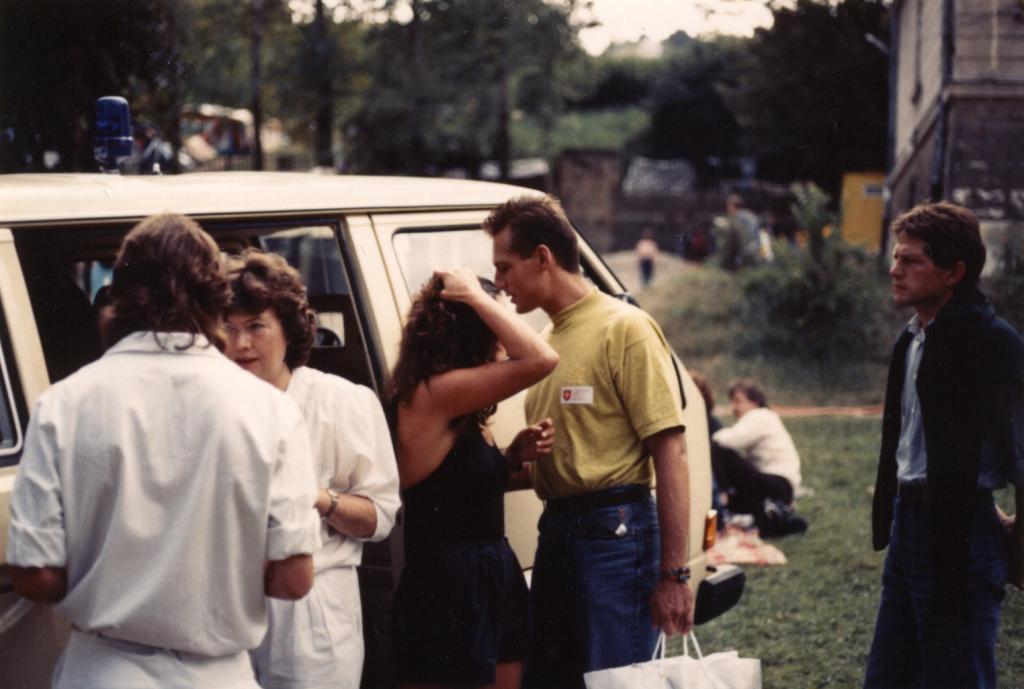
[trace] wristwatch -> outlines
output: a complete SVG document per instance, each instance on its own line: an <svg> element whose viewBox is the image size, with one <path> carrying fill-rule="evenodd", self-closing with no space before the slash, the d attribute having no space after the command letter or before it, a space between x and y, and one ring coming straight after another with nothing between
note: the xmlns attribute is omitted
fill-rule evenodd
<svg viewBox="0 0 1024 689"><path fill-rule="evenodd" d="M682 584L688 583L691 577L691 571L689 567L685 566L684 567L667 569L662 571L661 575L661 579L671 581Z"/></svg>
<svg viewBox="0 0 1024 689"><path fill-rule="evenodd" d="M328 508L322 516L321 519L326 520L333 514L338 505L339 493L327 488L327 492L331 500Z"/></svg>

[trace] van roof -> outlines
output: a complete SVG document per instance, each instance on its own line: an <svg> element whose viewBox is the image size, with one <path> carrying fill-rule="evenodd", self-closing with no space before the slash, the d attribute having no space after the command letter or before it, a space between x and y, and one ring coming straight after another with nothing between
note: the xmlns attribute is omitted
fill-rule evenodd
<svg viewBox="0 0 1024 689"><path fill-rule="evenodd" d="M377 211L407 211L436 208L464 209L492 207L515 195L537 191L498 183L451 179L371 176L321 175L299 172L209 172L161 176L128 176L101 174L44 174L0 175L0 226L64 223L105 219L134 219L165 211L205 217L304 212Z"/></svg>

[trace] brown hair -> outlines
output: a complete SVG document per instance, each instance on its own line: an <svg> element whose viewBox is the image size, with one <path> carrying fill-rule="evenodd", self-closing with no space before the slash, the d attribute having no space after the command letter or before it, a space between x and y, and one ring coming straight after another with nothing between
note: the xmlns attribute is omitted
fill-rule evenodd
<svg viewBox="0 0 1024 689"><path fill-rule="evenodd" d="M178 214L160 214L145 219L131 229L122 242L114 265L108 303L100 315L100 328L104 343L109 346L131 333L139 331L170 332L187 332L193 335L190 347L201 334L222 351L225 345L222 315L231 297L219 249L213 239L193 220Z"/></svg>
<svg viewBox="0 0 1024 689"><path fill-rule="evenodd" d="M540 197L523 195L509 200L495 208L484 221L483 227L492 237L507 229L511 232L510 248L523 258L528 258L539 245L547 246L560 267L572 273L578 272L580 265L579 250L575 232L560 203L554 197L547 195Z"/></svg>
<svg viewBox="0 0 1024 689"><path fill-rule="evenodd" d="M432 377L458 368L473 368L493 361L497 352L498 338L471 306L461 303L444 300L439 296L444 284L432 280L421 291L412 304L403 330L398 359L385 390L384 398L393 422L397 417L398 405L408 400L421 382L427 381ZM496 404L452 420L451 427L461 432L475 426L483 425L496 409ZM485 291L494 298L500 293L491 280L478 278Z"/></svg>
<svg viewBox="0 0 1024 689"><path fill-rule="evenodd" d="M305 364L315 340L317 325L316 316L308 301L306 290L299 273L279 255L252 248L245 250L241 255L232 257L229 264L228 275L233 293L233 298L227 313L239 313L257 314L271 308L281 322L287 344L284 362L291 371Z"/></svg>
<svg viewBox="0 0 1024 689"><path fill-rule="evenodd" d="M980 235L979 221L973 212L960 206L944 201L942 202L921 204L902 214L892 224L892 236L904 235L924 242L926 254L941 268L950 268L958 261L962 261L966 267L962 284L969 287L976 287L986 260L986 249Z"/></svg>
<svg viewBox="0 0 1024 689"><path fill-rule="evenodd" d="M707 414L711 416L715 403L714 396L710 386L704 375L698 371L694 370L689 370L690 376L700 393L705 403Z"/></svg>
<svg viewBox="0 0 1024 689"><path fill-rule="evenodd" d="M768 407L768 402L765 394L755 382L749 379L743 379L732 382L728 390L729 397L732 398L735 392L742 392L746 398L760 407Z"/></svg>

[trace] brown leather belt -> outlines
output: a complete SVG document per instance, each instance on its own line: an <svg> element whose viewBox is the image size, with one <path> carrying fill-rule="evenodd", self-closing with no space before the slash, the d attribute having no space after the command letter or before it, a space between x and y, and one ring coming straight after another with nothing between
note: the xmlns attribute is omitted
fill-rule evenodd
<svg viewBox="0 0 1024 689"><path fill-rule="evenodd" d="M649 500L652 492L648 486L636 484L632 484L579 495L553 499L546 501L545 510L551 513L560 514L584 514L599 508Z"/></svg>

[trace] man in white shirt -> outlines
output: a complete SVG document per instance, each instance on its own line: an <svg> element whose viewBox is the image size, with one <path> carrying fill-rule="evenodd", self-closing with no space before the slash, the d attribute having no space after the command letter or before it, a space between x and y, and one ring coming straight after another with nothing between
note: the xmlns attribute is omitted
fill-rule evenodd
<svg viewBox="0 0 1024 689"><path fill-rule="evenodd" d="M312 553L320 546L320 525L313 507L316 491L301 414L292 399L238 368L218 351L223 344L221 317L230 295L217 244L192 221L181 216L161 215L142 221L124 240L115 265L109 305L101 315L101 330L109 347L103 357L52 387L40 397L31 419L11 505L11 525L7 553L15 589L27 599L55 603L73 625L72 637L55 673L54 687L256 687L246 650L258 644L266 627L265 595L300 599L312 585Z"/></svg>
<svg viewBox="0 0 1024 689"><path fill-rule="evenodd" d="M777 536L806 530L807 522L793 513L791 505L801 482L800 458L792 439L776 412L768 408L766 396L754 382L743 380L731 384L729 394L732 411L737 420L733 426L714 432L712 459L716 480L720 488L729 491L728 507L733 513L754 514L763 536Z"/></svg>

